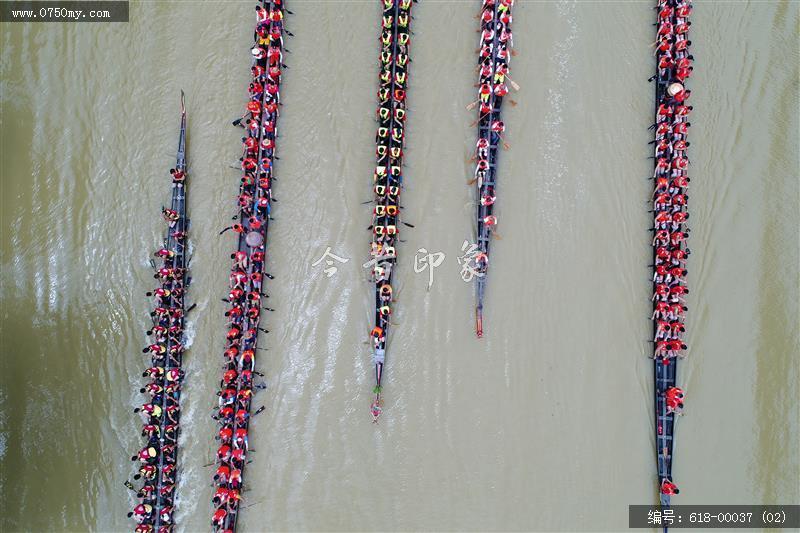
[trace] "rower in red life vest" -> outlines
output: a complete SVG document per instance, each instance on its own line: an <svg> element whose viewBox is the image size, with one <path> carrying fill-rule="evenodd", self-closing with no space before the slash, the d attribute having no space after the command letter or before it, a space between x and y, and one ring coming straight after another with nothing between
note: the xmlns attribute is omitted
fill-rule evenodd
<svg viewBox="0 0 800 533"><path fill-rule="evenodd" d="M655 185L653 194L653 198L660 194L668 194L669 188L669 183L670 183L668 178L664 176L659 176L655 178Z"/></svg>
<svg viewBox="0 0 800 533"><path fill-rule="evenodd" d="M242 336L242 329L236 325L233 325L226 335L229 341L235 340Z"/></svg>
<svg viewBox="0 0 800 533"><path fill-rule="evenodd" d="M688 238L688 234L685 232L677 231L669 234L670 244L674 247L679 247L680 243Z"/></svg>
<svg viewBox="0 0 800 533"><path fill-rule="evenodd" d="M218 507L214 513L212 519L212 526L218 528L223 528L225 524L227 513L226 509L223 507Z"/></svg>
<svg viewBox="0 0 800 533"><path fill-rule="evenodd" d="M261 100L263 93L263 86L259 81L254 81L248 86L248 91L251 96L253 100Z"/></svg>
<svg viewBox="0 0 800 533"><path fill-rule="evenodd" d="M654 342L659 339L665 339L669 333L669 321L658 320L657 323L656 334L655 332Z"/></svg>
<svg viewBox="0 0 800 533"><path fill-rule="evenodd" d="M663 262L665 262L669 260L671 256L670 250L663 246L659 246L661 247L656 248L656 264Z"/></svg>
<svg viewBox="0 0 800 533"><path fill-rule="evenodd" d="M217 419L221 419L224 423L228 423L232 420L234 415L234 409L230 406L224 406L219 409Z"/></svg>
<svg viewBox="0 0 800 533"><path fill-rule="evenodd" d="M678 228L680 224L685 223L689 217L689 213L684 211L681 211L673 213L672 218L672 229L674 230Z"/></svg>
<svg viewBox="0 0 800 533"><path fill-rule="evenodd" d="M678 319L684 315L687 307L679 303L675 303L669 306L669 315L673 320Z"/></svg>
<svg viewBox="0 0 800 533"><path fill-rule="evenodd" d="M676 102L681 103L682 103L688 99L691 94L691 90L685 89L686 88L682 89L673 96L673 98Z"/></svg>
<svg viewBox="0 0 800 533"><path fill-rule="evenodd" d="M235 369L228 369L224 374L221 382L221 386L229 386L234 383L237 378L238 374Z"/></svg>
<svg viewBox="0 0 800 533"><path fill-rule="evenodd" d="M218 435L220 440L224 444L230 444L233 437L233 430L229 425L224 425L219 431Z"/></svg>
<svg viewBox="0 0 800 533"><path fill-rule="evenodd" d="M147 296L155 295L159 300L164 300L168 298L171 294L170 290L164 287L158 287L151 293L147 293Z"/></svg>
<svg viewBox="0 0 800 533"><path fill-rule="evenodd" d="M229 485L232 489L239 490L241 486L242 482L242 471L239 469L233 469L231 472Z"/></svg>
<svg viewBox="0 0 800 533"><path fill-rule="evenodd" d="M496 198L494 194L494 191L492 187L487 187L480 199L480 204L483 206L491 206L495 202Z"/></svg>
<svg viewBox="0 0 800 533"><path fill-rule="evenodd" d="M678 353L687 349L688 347L684 342L679 339L675 339L668 343L668 350L674 353L672 355L677 355Z"/></svg>
<svg viewBox="0 0 800 533"><path fill-rule="evenodd" d="M232 404L235 398L237 390L234 388L229 387L229 388L224 389L217 393L219 397L220 405L227 405Z"/></svg>
<svg viewBox="0 0 800 533"><path fill-rule="evenodd" d="M150 382L144 387L140 389L140 393L146 393L150 394L154 396L162 392L163 388L155 382Z"/></svg>
<svg viewBox="0 0 800 533"><path fill-rule="evenodd" d="M655 319L657 317L664 319L668 318L670 309L670 305L666 302L656 302L653 314L651 319Z"/></svg>
<svg viewBox="0 0 800 533"><path fill-rule="evenodd" d="M669 324L671 335L672 337L677 338L681 333L685 332L685 327L683 323L679 321L673 321Z"/></svg>
<svg viewBox="0 0 800 533"><path fill-rule="evenodd" d="M239 448L232 451L231 458L233 463L237 468L241 469L243 465L246 458L246 450L243 448Z"/></svg>
<svg viewBox="0 0 800 533"><path fill-rule="evenodd" d="M142 437L146 437L150 438L156 436L156 437L160 434L160 430L159 426L151 424L146 424L142 426L142 431L141 433Z"/></svg>
<svg viewBox="0 0 800 533"><path fill-rule="evenodd" d="M663 229L665 229L671 221L672 219L671 213L667 211L658 211L655 213L654 222L656 227Z"/></svg>
<svg viewBox="0 0 800 533"><path fill-rule="evenodd" d="M672 169L685 170L688 168L688 159L684 157L677 157L672 160Z"/></svg>
<svg viewBox="0 0 800 533"><path fill-rule="evenodd" d="M257 140L253 137L246 137L242 139L244 148L248 154L253 154L257 152Z"/></svg>
<svg viewBox="0 0 800 533"><path fill-rule="evenodd" d="M133 511L128 513L128 517L133 516L135 520L139 523L141 523L150 518L153 512L153 507L148 504L140 504L134 507Z"/></svg>
<svg viewBox="0 0 800 533"><path fill-rule="evenodd" d="M248 449L248 430L245 428L237 428L235 432L234 441L234 446L237 448L241 448Z"/></svg>
<svg viewBox="0 0 800 533"><path fill-rule="evenodd" d="M686 151L686 150L690 144L686 141L682 139L673 142L671 146L672 146L672 150L677 153L680 153Z"/></svg>
<svg viewBox="0 0 800 533"><path fill-rule="evenodd" d="M694 67L689 67L687 68L677 68L675 72L675 78L681 82L683 82L690 77Z"/></svg>
<svg viewBox="0 0 800 533"><path fill-rule="evenodd" d="M239 361L240 366L244 368L252 368L254 359L255 352L251 348L243 351Z"/></svg>
<svg viewBox="0 0 800 533"><path fill-rule="evenodd" d="M185 178L185 174L182 170L170 169L170 173L172 177L174 183L179 183L183 182Z"/></svg>
<svg viewBox="0 0 800 533"><path fill-rule="evenodd" d="M172 516L173 510L172 506L165 506L161 508L159 515L162 523L167 524L172 524Z"/></svg>
<svg viewBox="0 0 800 533"><path fill-rule="evenodd" d="M657 111L657 115L660 117L668 117L672 115L674 111L672 106L663 104L660 104Z"/></svg>
<svg viewBox="0 0 800 533"><path fill-rule="evenodd" d="M132 456L131 460L134 461L138 460L142 463L153 464L157 458L158 452L155 447L151 446L144 446L136 455Z"/></svg>
<svg viewBox="0 0 800 533"><path fill-rule="evenodd" d="M152 379L156 379L164 374L164 367L155 367L155 366L146 369L143 373L141 377L147 377Z"/></svg>
<svg viewBox="0 0 800 533"><path fill-rule="evenodd" d="M250 417L250 415L248 411L244 409L237 409L235 416L235 421L237 425L244 425Z"/></svg>
<svg viewBox="0 0 800 533"><path fill-rule="evenodd" d="M656 52L664 53L668 53L672 49L673 41L673 35L665 35L659 39L657 47Z"/></svg>
<svg viewBox="0 0 800 533"><path fill-rule="evenodd" d="M667 413L674 413L678 415L682 415L683 407L683 403L682 399L675 397L665 399Z"/></svg>
<svg viewBox="0 0 800 533"><path fill-rule="evenodd" d="M383 329L377 326L372 329L370 335L373 339L373 343L377 346L383 343L385 339Z"/></svg>
<svg viewBox="0 0 800 533"><path fill-rule="evenodd" d="M216 456L219 461L223 463L228 463L231 458L231 448L228 444L224 444L219 447L217 451Z"/></svg>
<svg viewBox="0 0 800 533"><path fill-rule="evenodd" d="M652 281L659 284L664 283L665 278L668 274L668 267L663 264L658 264L655 268L653 277Z"/></svg>
<svg viewBox="0 0 800 533"><path fill-rule="evenodd" d="M507 86L503 83L502 83L495 86L494 91L495 96L499 97L503 97L507 95L508 94L508 90Z"/></svg>
<svg viewBox="0 0 800 533"><path fill-rule="evenodd" d="M669 193L661 193L654 198L653 207L657 210L665 208L671 205L672 197Z"/></svg>
<svg viewBox="0 0 800 533"><path fill-rule="evenodd" d="M671 399L683 399L684 395L684 390L674 386L667 389L664 394L666 398Z"/></svg>
<svg viewBox="0 0 800 533"><path fill-rule="evenodd" d="M687 22L682 22L677 24L674 29L674 33L678 35L682 35L687 34L689 30L692 23L691 24L691 21Z"/></svg>
<svg viewBox="0 0 800 533"><path fill-rule="evenodd" d="M491 128L492 132L499 134L503 133L505 131L505 127L504 122L503 122L499 120L496 120L491 123Z"/></svg>
<svg viewBox="0 0 800 533"><path fill-rule="evenodd" d="M219 466L213 478L215 482L222 485L227 484L228 480L231 470L229 466L223 464Z"/></svg>
<svg viewBox="0 0 800 533"><path fill-rule="evenodd" d="M688 271L680 266L674 266L669 270L669 274L667 278L669 282L670 281L674 280L678 281L683 282L683 278L687 275Z"/></svg>
<svg viewBox="0 0 800 533"><path fill-rule="evenodd" d="M162 355L166 353L166 347L162 344L150 344L147 348L143 349L143 353L149 352L155 355Z"/></svg>
<svg viewBox="0 0 800 533"><path fill-rule="evenodd" d="M181 217L178 212L174 210L165 208L162 212L165 220L169 223L170 227L174 226L175 222Z"/></svg>
<svg viewBox="0 0 800 533"><path fill-rule="evenodd" d="M680 493L678 487L667 478L663 478L660 489L662 494L667 495L675 495Z"/></svg>

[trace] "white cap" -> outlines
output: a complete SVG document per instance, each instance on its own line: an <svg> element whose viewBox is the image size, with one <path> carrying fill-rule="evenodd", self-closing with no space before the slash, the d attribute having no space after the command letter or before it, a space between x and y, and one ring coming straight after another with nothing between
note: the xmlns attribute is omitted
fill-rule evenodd
<svg viewBox="0 0 800 533"><path fill-rule="evenodd" d="M668 86L667 92L670 96L674 96L680 92L684 89L683 85L681 83L675 82Z"/></svg>

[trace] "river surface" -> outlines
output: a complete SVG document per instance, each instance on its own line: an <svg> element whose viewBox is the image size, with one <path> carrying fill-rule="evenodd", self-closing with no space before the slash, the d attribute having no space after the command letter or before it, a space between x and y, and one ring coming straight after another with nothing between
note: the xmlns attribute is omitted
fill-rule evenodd
<svg viewBox="0 0 800 533"><path fill-rule="evenodd" d="M375 2L292 1L285 80L268 270L277 277L269 289L271 312L257 363L269 386L253 403L267 406L250 427L254 462L247 467L241 528L245 531L454 530L620 531L627 527L627 504L656 501L651 389L648 212L652 107L651 2L517 1L511 75L522 88L505 111L510 150L501 154L497 209L501 239L493 244L483 341L473 337L473 289L461 280L457 258L473 231L469 156L476 136L471 124L478 1L425 1L415 7L407 128L405 218L396 285L397 303L387 360L384 415L378 425L371 424L370 291L364 268L369 245L371 171L374 161L379 9ZM177 140L179 90L187 92L189 179L193 279L185 387L178 511L179 532L209 530L214 422L209 418L219 378L224 338L223 302L234 237L217 235L234 213L240 132L229 125L245 106L254 2L131 2L131 23L1 24L0 78L2 371L0 378L0 531L126 531L132 500L122 483L134 473L130 457L141 441L135 417L150 303L143 294L154 287L148 260L163 229L158 209L166 201ZM689 355L678 376L687 392L687 412L678 426L673 477L682 489L674 503L798 503L800 499L800 313L798 82L800 3L698 1L693 19L693 86ZM421 249L447 254L428 289L428 272L414 273L414 255ZM345 261L329 279L317 263L327 248Z"/></svg>

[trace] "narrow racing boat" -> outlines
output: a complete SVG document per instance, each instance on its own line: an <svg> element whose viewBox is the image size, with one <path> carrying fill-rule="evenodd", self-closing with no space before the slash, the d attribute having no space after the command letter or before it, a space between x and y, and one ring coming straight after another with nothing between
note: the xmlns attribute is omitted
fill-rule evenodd
<svg viewBox="0 0 800 533"><path fill-rule="evenodd" d="M272 201L273 168L278 117L280 113L280 88L283 64L284 4L283 0L265 0L256 8L255 42L251 49L253 61L245 116L233 123L245 129L241 162L242 175L239 188L237 221L231 228L237 237L229 280L226 345L216 418L220 426L218 434L219 446L216 452L216 470L213 478L215 490L212 500L214 507L212 526L215 531L234 531L241 509L240 504L243 476L249 445L248 433L255 379L258 375L255 364L259 332L267 332L261 325L262 311L271 309L262 306L265 280L273 277L265 271L267 240Z"/></svg>
<svg viewBox="0 0 800 533"><path fill-rule="evenodd" d="M188 220L186 216L186 115L183 92L181 95L181 120L176 165L170 172L172 181L171 207L162 209L167 226L162 247L154 254L160 263L156 268L155 278L159 283L158 287L147 295L154 297L153 324L148 333L150 344L142 352L150 354L150 365L142 376L151 380L139 391L149 396L148 401L136 409L143 421L142 434L147 440L146 445L131 459L139 462L139 471L133 479L143 479L143 484L137 491L138 504L130 514L137 522L136 533L171 532L174 525L175 483L176 485L181 386L183 377L182 362L184 347L185 305L185 291L188 286L186 247Z"/></svg>
<svg viewBox="0 0 800 533"><path fill-rule="evenodd" d="M656 73L652 79L655 83L655 121L654 158L653 227L654 269L653 276L654 366L655 435L659 494L661 506L666 509L671 505L671 496L679 492L672 478L672 471L676 417L683 407L683 392L676 384L678 360L686 355L687 346L684 341L686 304L684 298L688 291L686 284L686 260L690 252L686 245L688 212L686 191L689 183L687 149L688 117L692 108L686 102L691 92L686 87L686 80L691 76L693 58L689 50L689 16L692 10L691 0L658 0L657 6Z"/></svg>
<svg viewBox="0 0 800 533"><path fill-rule="evenodd" d="M404 127L406 112L406 92L409 57L411 9L412 0L383 0L382 26L379 40L381 44L377 118L378 126L376 137L376 164L373 180L374 203L371 230L373 234L370 253L375 295L375 306L374 325L371 334L375 375L374 400L371 407L373 421L377 422L382 410L382 377L386 354L386 347L392 311L393 295L392 280L397 259L396 246L400 224L399 213L399 199L403 184L403 163Z"/></svg>
<svg viewBox="0 0 800 533"><path fill-rule="evenodd" d="M476 164L474 180L476 185L477 248L472 259L474 276L476 280L476 333L479 339L483 336L483 314L484 298L489 261L490 240L498 219L493 212L495 198L499 145L507 146L502 136L506 128L501 118L501 109L504 98L508 93L508 82L512 83L508 74L513 41L511 31L513 0L483 0L480 16L480 42L478 68L479 76L479 99L474 103L478 108L478 137L475 156Z"/></svg>

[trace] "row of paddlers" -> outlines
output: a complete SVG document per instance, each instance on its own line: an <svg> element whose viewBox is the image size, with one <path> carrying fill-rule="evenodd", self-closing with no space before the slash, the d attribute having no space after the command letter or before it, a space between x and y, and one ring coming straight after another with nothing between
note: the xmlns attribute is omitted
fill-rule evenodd
<svg viewBox="0 0 800 533"><path fill-rule="evenodd" d="M508 94L509 65L513 43L511 29L513 0L483 0L480 17L481 25L478 64L479 75L478 124L478 137L475 156L476 164L475 172L476 194L477 250L472 260L476 279L476 333L479 338L483 336L483 304L487 272L489 263L489 249L490 239L497 220L494 210L499 145L504 142L502 136L506 128L501 118L501 109L504 97Z"/></svg>
<svg viewBox="0 0 800 533"><path fill-rule="evenodd" d="M172 191L170 207L162 209L167 228L162 247L154 253L160 264L156 266L154 277L160 284L148 296L153 296L152 327L147 333L151 343L142 351L150 356L149 366L142 375L149 380L140 392L148 396L148 401L134 410L141 415L143 424L141 433L147 442L131 459L139 463L139 472L134 476L135 480L142 480L141 486L136 490L137 504L129 515L137 521L136 531L143 533L154 531L161 533L172 530L176 481L181 387L183 376L182 364L184 345L185 307L184 303L185 291L188 285L186 247L188 223L186 213L186 113L181 97L181 122L176 167L171 169Z"/></svg>
<svg viewBox="0 0 800 533"><path fill-rule="evenodd" d="M281 0L265 0L256 10L255 42L251 49L253 60L246 113L237 123L245 132L241 162L242 175L238 200L237 222L232 228L238 235L237 246L232 256L229 284L226 343L216 418L219 424L214 483L212 527L219 531L234 530L239 513L244 468L247 463L249 439L248 434L254 383L257 373L255 365L259 331L267 332L261 326L262 312L270 309L263 306L265 281L272 277L265 271L266 247L271 208L277 120L280 113L280 89L282 70L284 23L284 7Z"/></svg>
<svg viewBox="0 0 800 533"><path fill-rule="evenodd" d="M655 115L653 217L654 270L653 274L654 370L655 429L658 479L661 505L667 508L670 504L670 497L679 491L672 478L675 418L683 406L683 391L676 386L677 360L685 356L687 346L684 340L686 304L684 298L689 291L686 284L686 261L689 251L686 245L688 230L686 223L689 216L687 208L689 179L688 172L688 118L692 108L687 102L691 92L685 85L693 70L688 36L690 24L689 19L692 9L690 0L659 0L657 6L656 74L653 78L655 82Z"/></svg>
<svg viewBox="0 0 800 533"><path fill-rule="evenodd" d="M412 0L383 0L382 24L380 38L380 65L377 118L378 124L376 136L376 165L373 178L374 203L371 230L373 234L370 253L375 294L375 313L374 326L371 333L375 374L374 400L371 409L373 419L376 423L381 411L381 381L386 352L386 343L392 310L393 292L392 279L397 257L396 244L400 225L399 200L403 184L403 152L405 129L407 74L408 76L411 10Z"/></svg>

